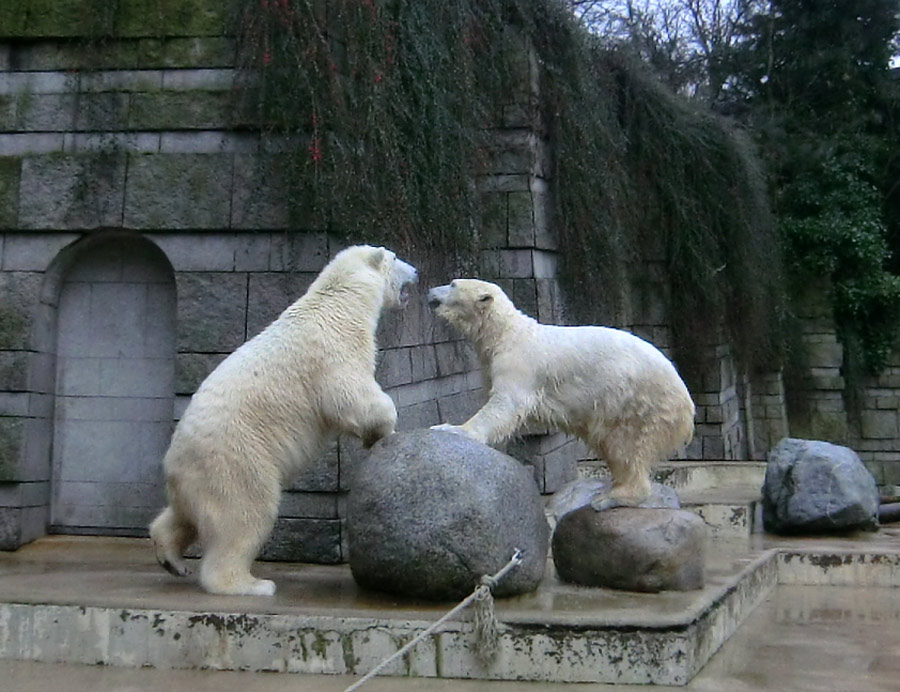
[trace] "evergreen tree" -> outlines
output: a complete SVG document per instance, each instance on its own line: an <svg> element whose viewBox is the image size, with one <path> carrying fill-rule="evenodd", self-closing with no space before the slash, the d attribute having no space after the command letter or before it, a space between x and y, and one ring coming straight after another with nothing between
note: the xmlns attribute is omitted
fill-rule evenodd
<svg viewBox="0 0 900 692"><path fill-rule="evenodd" d="M900 246L890 248L888 241L899 239L896 195L898 162L897 92L888 67L898 23L896 0L772 0L744 25L745 41L733 55L733 95L747 104L774 174L775 209L787 263L801 287L812 275L830 278L835 319L846 349L848 373L857 366L874 372L881 368L894 342L900 316L900 278L891 273L891 249L900 258Z"/></svg>

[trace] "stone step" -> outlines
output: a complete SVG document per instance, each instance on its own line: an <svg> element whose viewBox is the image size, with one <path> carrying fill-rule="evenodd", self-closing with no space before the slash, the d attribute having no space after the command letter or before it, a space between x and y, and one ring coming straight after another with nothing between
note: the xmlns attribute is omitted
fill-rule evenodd
<svg viewBox="0 0 900 692"><path fill-rule="evenodd" d="M0 554L0 658L142 667L290 672L363 675L435 622L455 604L430 604L362 590L355 585L348 567L267 563L256 565L259 576L274 579L280 590L273 599L211 596L200 592L193 580L176 580L153 564L148 541L119 539L117 554L59 558L52 553L67 553L66 541L55 537L11 554ZM705 588L696 591L643 594L578 587L559 582L551 562L540 588L532 594L495 601L500 634L497 658L487 665L479 657L469 608L384 671L388 675L477 679L685 685L775 585L777 567L770 551L755 548L748 553L725 546L709 553ZM45 559L27 561L28 553L42 550Z"/></svg>
<svg viewBox="0 0 900 692"><path fill-rule="evenodd" d="M441 617L455 604L430 604L364 591L355 586L348 567L278 563L257 564L259 576L275 579L280 589L274 598L221 597L201 593L192 579L180 580L163 573L154 562L148 540L50 536L14 553L0 553L0 658L134 667L181 668L363 675ZM707 552L706 585L698 591L645 594L569 586L556 579L551 563L538 592L495 602L500 631L499 652L489 665L479 660L470 612L463 611L385 671L387 675L476 679L686 685L778 583L797 585L862 585L891 592L900 585L900 556L895 536L885 532L850 539L795 540L755 537L749 541L712 541Z"/></svg>
<svg viewBox="0 0 900 692"><path fill-rule="evenodd" d="M745 538L762 530L760 492L765 473L766 463L757 462L703 461L677 461L659 465L654 472L655 480L676 490L683 508L693 511L703 518L713 538ZM605 477L608 472L601 462L581 462L578 469L580 478Z"/></svg>
<svg viewBox="0 0 900 692"><path fill-rule="evenodd" d="M673 488L680 493L685 490L705 490L721 488L755 486L758 490L762 486L765 475L766 464L762 462L746 461L674 461L658 465L654 470L654 480ZM596 461L583 461L578 464L578 476L584 478L602 477L609 474L604 463Z"/></svg>

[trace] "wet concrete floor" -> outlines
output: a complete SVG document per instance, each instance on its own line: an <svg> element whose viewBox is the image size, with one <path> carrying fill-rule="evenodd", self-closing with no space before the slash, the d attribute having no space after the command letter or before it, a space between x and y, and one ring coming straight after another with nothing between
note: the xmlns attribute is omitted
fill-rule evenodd
<svg viewBox="0 0 900 692"><path fill-rule="evenodd" d="M740 692L755 690L801 691L900 691L900 589L887 587L781 586L771 593L686 688L658 687L652 689ZM221 606L218 599L198 592L194 584L174 582L156 567L146 547L126 540L79 540L63 537L46 539L33 547L0 556L0 591L7 602L73 602L73 591L94 601L118 600L127 595L132 604L153 607L161 596L170 602L193 602L195 607ZM148 692L152 690L204 692L339 692L356 681L356 677L119 668L0 660L0 692L33 692L57 689L75 692ZM363 686L363 692L487 692L585 690L636 690L635 686L471 681L382 677ZM349 610L370 609L349 584L326 584L334 579L333 568L305 567L307 589L319 582L326 601L332 599L331 608L349 597ZM847 541L830 539L782 541L780 545L856 548L894 548L900 547L900 531L888 529ZM89 576L115 568L129 572L106 582L104 589ZM263 565L261 570L285 582L288 566ZM777 541L759 539L746 546L750 554L778 545ZM430 620L443 613L443 607L428 607ZM657 605L666 598L650 597ZM498 607L512 614L518 609ZM311 595L307 590L305 610ZM722 561L731 564L733 555Z"/></svg>
<svg viewBox="0 0 900 692"><path fill-rule="evenodd" d="M378 678L363 685L363 692L560 692L566 690L585 692L650 689L663 691L732 692L768 691L789 692L895 692L900 689L900 590L885 588L779 586L685 688L671 687L644 688L628 685L469 681L398 678ZM166 671L10 661L0 661L0 690L12 692L45 692L50 689L71 692L147 692L159 690L201 692L340 692L357 680L353 677L199 671Z"/></svg>

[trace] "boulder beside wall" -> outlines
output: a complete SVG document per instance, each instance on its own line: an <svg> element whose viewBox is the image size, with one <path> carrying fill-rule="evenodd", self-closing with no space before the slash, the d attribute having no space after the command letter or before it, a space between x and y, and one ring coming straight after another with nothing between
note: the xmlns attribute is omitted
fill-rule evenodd
<svg viewBox="0 0 900 692"><path fill-rule="evenodd" d="M873 477L853 450L846 447L820 441L784 438L768 454L766 474L762 491L763 523L766 531L779 534L826 533L858 529L875 530L878 525L879 493Z"/></svg>
<svg viewBox="0 0 900 692"><path fill-rule="evenodd" d="M553 560L561 580L582 585L645 592L700 589L704 584L706 525L700 517L686 510L625 507L598 511L588 505L561 516L552 538Z"/></svg>
<svg viewBox="0 0 900 692"><path fill-rule="evenodd" d="M513 458L463 436L442 431L420 430L397 433L377 443L355 473L348 501L349 563L355 581L364 587L406 596L436 600L457 600L471 593L482 576L497 573L519 548L523 553L523 562L511 570L493 590L496 596L508 596L536 590L543 576L549 545L549 527L532 473Z"/></svg>

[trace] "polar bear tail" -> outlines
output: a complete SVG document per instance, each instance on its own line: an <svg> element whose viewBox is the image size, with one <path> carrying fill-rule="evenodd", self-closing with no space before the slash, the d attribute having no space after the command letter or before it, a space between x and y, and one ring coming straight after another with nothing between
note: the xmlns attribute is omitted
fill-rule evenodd
<svg viewBox="0 0 900 692"><path fill-rule="evenodd" d="M150 534L156 554L157 560L162 567L175 576L182 577L187 576L190 572L183 559L183 553L196 537L196 530L194 526L181 517L170 506L165 508L162 512L150 525Z"/></svg>

